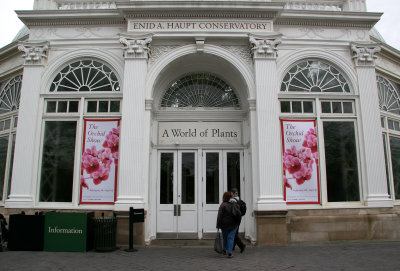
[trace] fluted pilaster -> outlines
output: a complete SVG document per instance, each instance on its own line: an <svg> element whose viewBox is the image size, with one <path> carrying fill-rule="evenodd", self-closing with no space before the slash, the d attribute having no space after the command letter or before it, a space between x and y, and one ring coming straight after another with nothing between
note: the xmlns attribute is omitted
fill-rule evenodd
<svg viewBox="0 0 400 271"><path fill-rule="evenodd" d="M376 78L375 65L376 53L380 51L379 47L375 45L352 44L351 49L353 53L358 77L360 97L361 122L364 135L360 141L364 148L364 159L362 168L364 189L364 199L367 206L391 206L392 202L389 198L387 189L386 170L380 118L379 101Z"/></svg>
<svg viewBox="0 0 400 271"><path fill-rule="evenodd" d="M256 210L282 209L287 207L283 199L282 171L279 117L279 109L278 92L279 86L276 63L277 51L277 45L281 43L280 39L276 36L263 38L254 36L250 36L250 42L253 46L253 55L256 85L256 102L258 153L258 172L259 180L254 181L255 185L259 184Z"/></svg>
<svg viewBox="0 0 400 271"><path fill-rule="evenodd" d="M144 208L145 200L145 188L148 182L146 170L149 157L149 144L148 133L146 130L148 118L145 109L145 81L147 73L148 42L147 38L142 39L143 42L126 38L121 38L121 43L134 45L133 47L125 46L125 65L123 90L124 94L122 111L121 132L120 159L119 163L120 171L118 195L116 205L116 210L126 210L133 205L136 208ZM141 44L146 47L139 49L136 45Z"/></svg>
<svg viewBox="0 0 400 271"><path fill-rule="evenodd" d="M36 179L37 173L35 163L38 160L35 154L36 139L35 135L38 128L39 130L41 125L37 126L38 107L40 99L39 93L41 81L40 80L47 54L48 46L48 42L25 42L19 44L19 50L23 52L22 56L25 60L22 85L21 90L21 96L18 119L18 131L16 135L16 142L14 156L14 161L19 161L18 163L14 163L12 177L10 198L6 200L6 208L30 208L34 206L35 196Z"/></svg>

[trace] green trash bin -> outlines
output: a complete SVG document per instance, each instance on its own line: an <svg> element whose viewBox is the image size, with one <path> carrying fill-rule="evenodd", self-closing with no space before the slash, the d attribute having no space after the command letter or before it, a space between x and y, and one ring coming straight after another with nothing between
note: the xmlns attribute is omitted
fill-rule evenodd
<svg viewBox="0 0 400 271"><path fill-rule="evenodd" d="M94 249L101 252L112 251L116 250L116 233L117 219L114 217L93 217L94 231Z"/></svg>

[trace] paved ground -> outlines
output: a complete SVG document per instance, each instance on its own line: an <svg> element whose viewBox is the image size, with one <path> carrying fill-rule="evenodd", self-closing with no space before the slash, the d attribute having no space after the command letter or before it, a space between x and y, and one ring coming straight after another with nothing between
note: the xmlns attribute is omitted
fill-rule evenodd
<svg viewBox="0 0 400 271"><path fill-rule="evenodd" d="M97 270L152 270L156 271L169 270L216 270L220 271L241 270L283 270L287 271L302 270L306 271L313 270L347 270L351 271L362 270L400 270L400 242L367 242L363 243L344 243L309 245L293 245L285 247L248 247L243 254L235 253L233 258L229 259L215 253L211 247L157 247L139 248L138 252L130 253L120 250L112 252L100 253L92 251L85 253L48 252L14 251L0 252L0 270Z"/></svg>

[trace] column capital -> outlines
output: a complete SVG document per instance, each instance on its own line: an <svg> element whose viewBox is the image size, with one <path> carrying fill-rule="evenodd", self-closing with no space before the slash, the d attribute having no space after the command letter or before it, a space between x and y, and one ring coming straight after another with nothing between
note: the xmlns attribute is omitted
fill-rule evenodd
<svg viewBox="0 0 400 271"><path fill-rule="evenodd" d="M375 65L375 59L377 59L376 53L380 52L382 50L381 49L378 44L364 43L351 43L351 51L353 55L352 57L354 60L357 67L361 66L365 66L374 67Z"/></svg>
<svg viewBox="0 0 400 271"><path fill-rule="evenodd" d="M47 41L28 41L26 42L19 42L18 46L18 50L24 53L22 56L25 60L24 65L44 65L45 60L47 57L47 53L49 46L49 42Z"/></svg>
<svg viewBox="0 0 400 271"><path fill-rule="evenodd" d="M276 59L277 57L277 50L278 52L277 46L282 42L281 37L281 35L276 35L264 36L251 34L250 36L249 34L249 41L252 47L251 50L252 55L253 59L260 59L264 58L271 59Z"/></svg>
<svg viewBox="0 0 400 271"><path fill-rule="evenodd" d="M152 41L152 34L139 35L121 34L120 37L119 41L124 45L124 56L126 59L133 58L141 58L148 59L150 52L150 44Z"/></svg>

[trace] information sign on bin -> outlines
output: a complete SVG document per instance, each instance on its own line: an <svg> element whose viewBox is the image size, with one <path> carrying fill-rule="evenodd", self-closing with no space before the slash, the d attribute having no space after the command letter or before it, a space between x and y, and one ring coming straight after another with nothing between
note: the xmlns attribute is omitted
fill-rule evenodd
<svg viewBox="0 0 400 271"><path fill-rule="evenodd" d="M92 213L62 213L50 212L46 213L45 220L44 243L44 251L71 251L82 252L87 251L93 248L93 233L91 219L94 214Z"/></svg>

